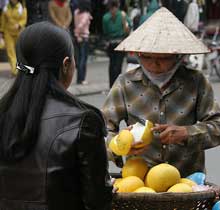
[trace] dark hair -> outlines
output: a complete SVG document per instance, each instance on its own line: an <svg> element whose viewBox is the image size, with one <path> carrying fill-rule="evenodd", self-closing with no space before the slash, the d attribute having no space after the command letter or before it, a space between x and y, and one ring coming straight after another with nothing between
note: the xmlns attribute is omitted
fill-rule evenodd
<svg viewBox="0 0 220 210"><path fill-rule="evenodd" d="M25 4L24 0L18 0L18 2L22 4L23 7L25 5L24 2ZM10 2L10 0L9 0L9 4Z"/></svg>
<svg viewBox="0 0 220 210"><path fill-rule="evenodd" d="M117 0L109 0L108 4L108 8L111 9L115 7L119 7L119 1Z"/></svg>
<svg viewBox="0 0 220 210"><path fill-rule="evenodd" d="M78 8L80 12L91 12L91 1L89 0L80 0L78 4Z"/></svg>
<svg viewBox="0 0 220 210"><path fill-rule="evenodd" d="M63 59L67 56L72 58L73 54L73 47L70 35L64 30L48 22L41 22L28 26L20 35L16 47L17 61L23 65L27 65L35 68L35 71L33 75L19 71L16 80L10 89L0 101L0 160L13 161L23 158L31 149L34 145L38 137L38 132L40 124L41 116L45 103L47 94L50 94L57 99L72 103L73 99L67 93L57 82L60 78Z"/></svg>

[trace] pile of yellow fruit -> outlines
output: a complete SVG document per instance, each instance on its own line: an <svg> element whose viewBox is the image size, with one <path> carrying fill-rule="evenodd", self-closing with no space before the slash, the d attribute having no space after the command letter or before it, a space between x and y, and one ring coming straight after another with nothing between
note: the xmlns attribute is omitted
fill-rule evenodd
<svg viewBox="0 0 220 210"><path fill-rule="evenodd" d="M122 169L122 178L116 179L116 182L114 183L114 187L118 188L118 192L128 193L131 192L146 192L150 193L163 192L191 192L193 191L192 187L197 185L196 183L186 178L182 178L178 169L171 165L166 163L162 163L157 165L153 167L149 170L146 162L143 158L139 157L133 157L128 159ZM128 154L131 148L131 147L135 147L135 142L137 147L142 147L151 143L153 136L151 129L153 125L152 121L146 120L144 125L137 123L133 125L131 130L123 130L110 141L109 146L110 150L117 155L123 156Z"/></svg>
<svg viewBox="0 0 220 210"><path fill-rule="evenodd" d="M180 174L177 168L171 165L166 163L162 163L157 165L153 167L149 170L146 162L143 158L139 157L133 157L128 159L122 169L122 178L116 179L116 182L114 183L114 187L118 188L118 192L128 193L131 192L145 192L149 193L164 192L193 192L192 187L196 185L196 183L189 179L185 178L181 178Z"/></svg>

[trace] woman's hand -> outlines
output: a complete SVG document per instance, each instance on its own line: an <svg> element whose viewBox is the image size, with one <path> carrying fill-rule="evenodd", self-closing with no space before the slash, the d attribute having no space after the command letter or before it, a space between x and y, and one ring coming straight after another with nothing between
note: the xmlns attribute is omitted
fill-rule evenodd
<svg viewBox="0 0 220 210"><path fill-rule="evenodd" d="M180 126L165 124L155 124L155 127L154 127L150 130L155 131L161 132L160 133L160 139L162 144L170 144L181 143L186 140L187 140L188 136L188 132L185 126Z"/></svg>

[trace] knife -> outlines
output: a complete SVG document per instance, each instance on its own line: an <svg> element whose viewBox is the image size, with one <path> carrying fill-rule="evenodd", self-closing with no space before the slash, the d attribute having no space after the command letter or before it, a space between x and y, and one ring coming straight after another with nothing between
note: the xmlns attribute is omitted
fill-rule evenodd
<svg viewBox="0 0 220 210"><path fill-rule="evenodd" d="M146 120L135 115L131 113L128 114L136 121L145 126Z"/></svg>

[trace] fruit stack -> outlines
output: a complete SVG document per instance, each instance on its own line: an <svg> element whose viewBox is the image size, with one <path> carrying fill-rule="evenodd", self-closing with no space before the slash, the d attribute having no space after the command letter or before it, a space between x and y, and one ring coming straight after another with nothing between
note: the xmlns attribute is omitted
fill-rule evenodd
<svg viewBox="0 0 220 210"><path fill-rule="evenodd" d="M159 164L149 169L149 168L146 162L142 157L135 156L129 158L125 164L122 169L122 178L116 179L114 187L117 188L119 193L140 192L156 193L163 192L185 192L185 193L198 191L202 191L210 189L210 187L204 185L205 179L205 174L200 172L195 173L188 177L182 177L178 169L170 164L164 163ZM121 130L118 135L112 138L109 144L109 149L115 154L120 156L124 156L128 155L132 147L140 148L151 143L153 136L151 129L153 127L153 123L148 120L146 120L144 125L137 123L133 125L131 130Z"/></svg>
<svg viewBox="0 0 220 210"><path fill-rule="evenodd" d="M117 193L128 193L133 192L137 193L142 192L150 193L169 192L187 193L197 191L201 191L211 189L207 186L203 186L198 184L197 180L192 180L194 179L190 177L195 177L198 173L193 174L193 175L186 178L181 178L180 173L177 168L171 165L166 163L162 163L155 166L149 169L145 160L141 157L135 156L137 157L132 157L128 159L122 169L122 178L117 178L113 186L118 189Z"/></svg>

